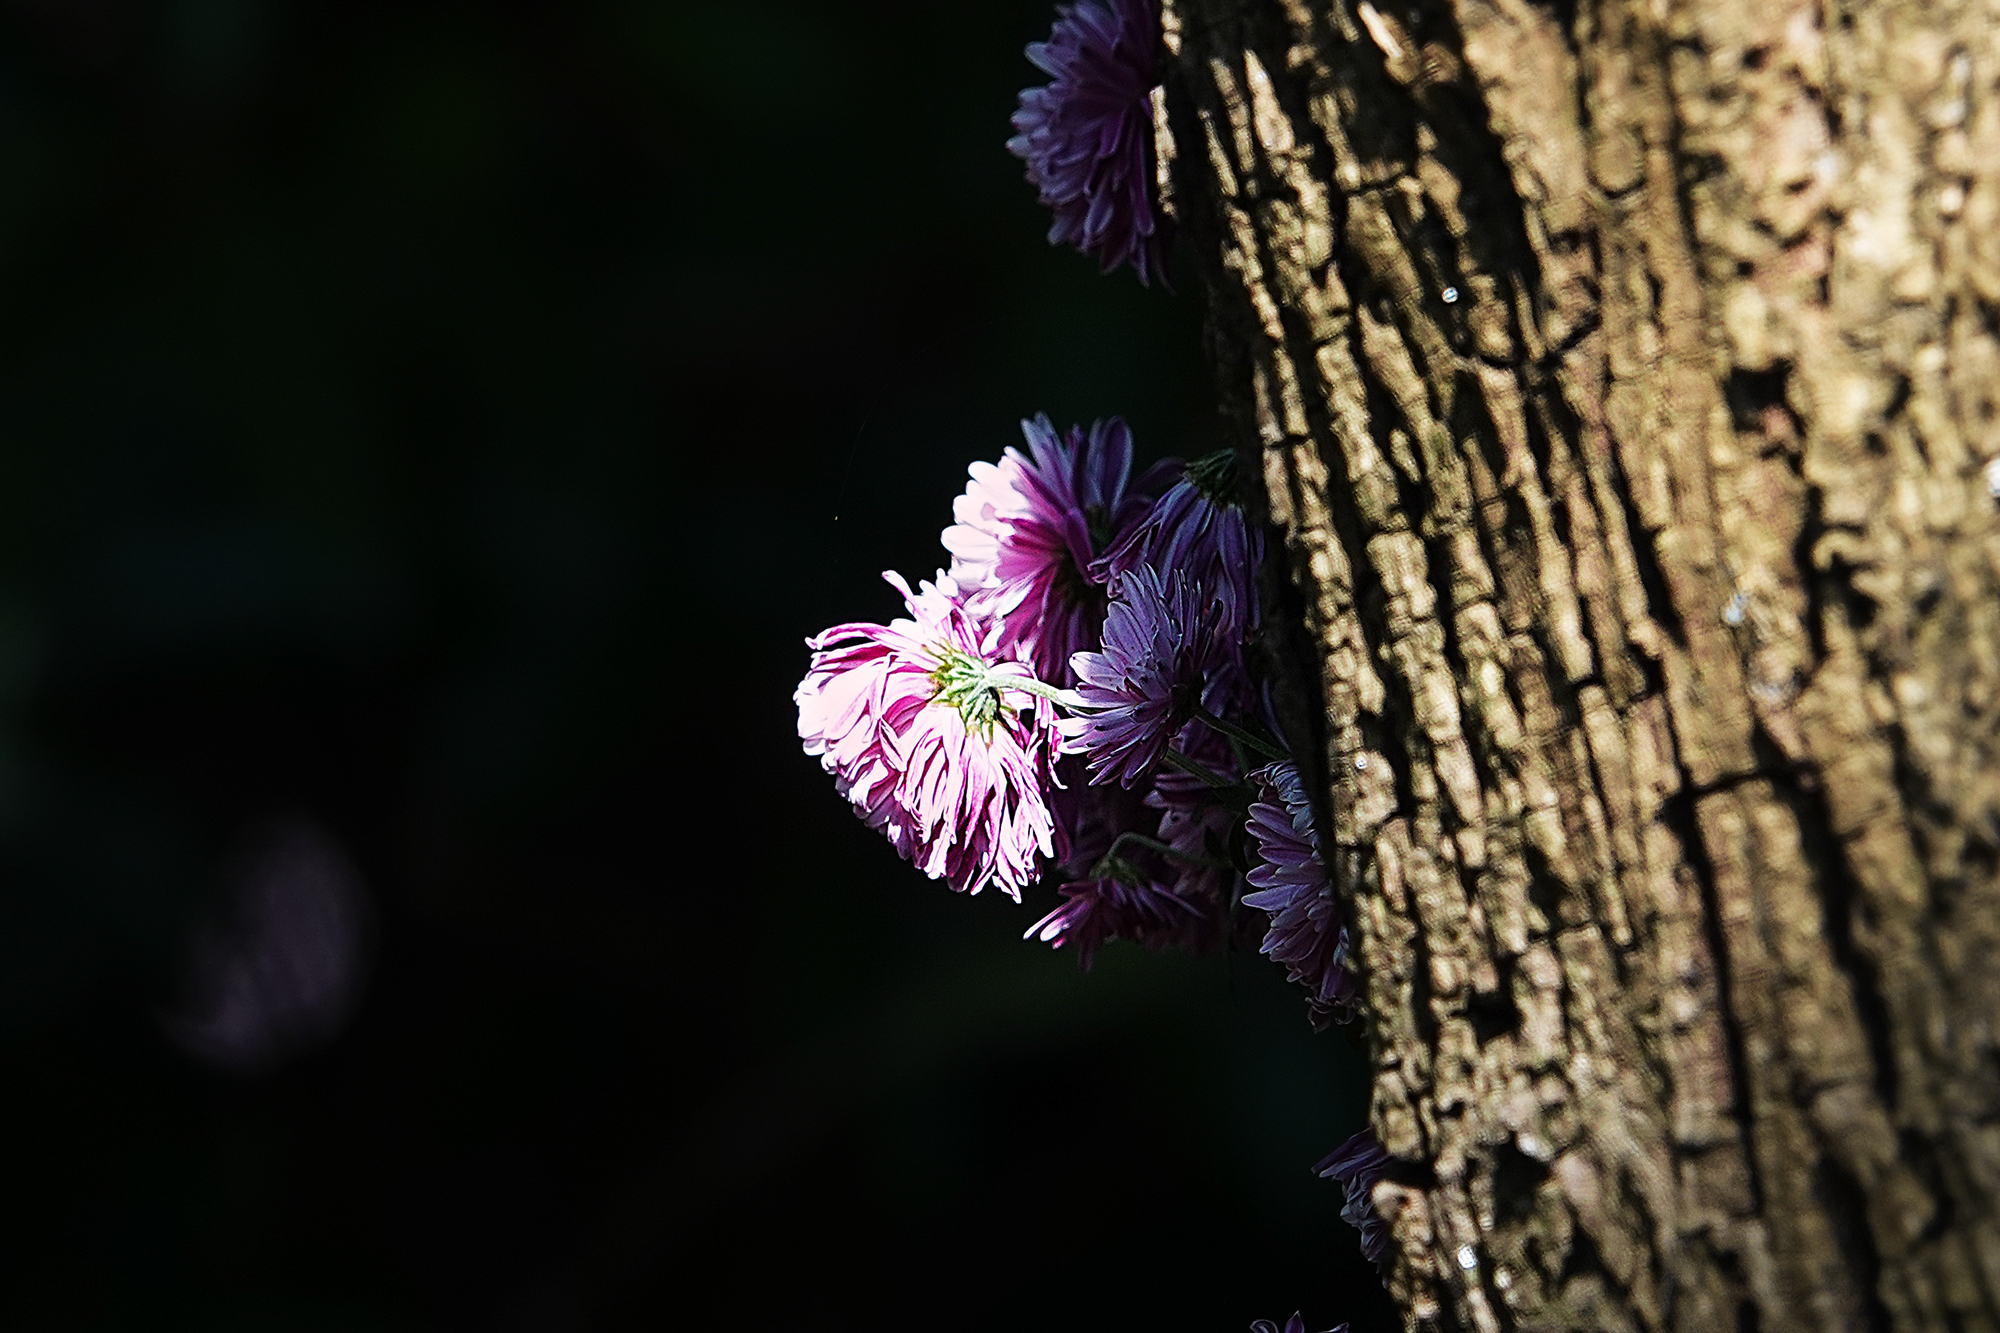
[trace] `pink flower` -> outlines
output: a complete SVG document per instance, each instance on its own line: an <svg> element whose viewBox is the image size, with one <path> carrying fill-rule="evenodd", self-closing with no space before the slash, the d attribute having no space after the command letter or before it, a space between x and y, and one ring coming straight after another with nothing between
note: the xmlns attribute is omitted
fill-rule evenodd
<svg viewBox="0 0 2000 1333"><path fill-rule="evenodd" d="M913 593L898 574L884 573L906 602L911 617L888 624L853 623L836 626L806 642L814 651L809 671L795 693L801 739L870 827L882 830L903 857L957 891L976 894L990 882L1018 901L1022 888L1035 880L1042 860L1060 855L1047 797L1054 784L1054 712L1045 701L1006 690L1008 680L1033 679L1022 662L1002 659L996 647L999 626L969 612L953 581L944 575Z"/></svg>
<svg viewBox="0 0 2000 1333"><path fill-rule="evenodd" d="M1118 418L1093 423L1087 435L1079 425L1060 438L1045 414L1021 423L1029 455L1009 447L998 464L973 463L969 488L954 502L954 524L941 537L952 558L950 573L976 612L1002 619L999 647L1005 653L1024 645L1042 679L1061 685L1071 684L1070 655L1095 646L1106 612L1105 576L1090 572L1101 555L1144 521L1154 497L1179 466L1162 463L1131 484L1132 442L1128 426Z"/></svg>

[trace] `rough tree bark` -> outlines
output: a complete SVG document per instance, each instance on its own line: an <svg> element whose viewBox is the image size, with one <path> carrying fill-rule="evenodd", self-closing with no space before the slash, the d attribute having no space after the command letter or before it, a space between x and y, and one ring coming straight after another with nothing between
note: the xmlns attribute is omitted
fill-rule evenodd
<svg viewBox="0 0 2000 1333"><path fill-rule="evenodd" d="M1168 0L1162 172L1201 258L1224 408L1283 546L1270 590L1296 634L1276 647L1298 733L1311 736L1328 851L1356 931L1372 1053L1374 1126L1399 1166L1375 1196L1397 1239L1390 1287L1414 1326L1476 1330L2000 1330L2000 32L1994 2L1659 0Z"/></svg>

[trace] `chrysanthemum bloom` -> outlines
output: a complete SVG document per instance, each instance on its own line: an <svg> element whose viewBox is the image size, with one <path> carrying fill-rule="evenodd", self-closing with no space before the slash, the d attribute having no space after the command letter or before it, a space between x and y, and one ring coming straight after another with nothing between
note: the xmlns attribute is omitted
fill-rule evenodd
<svg viewBox="0 0 2000 1333"><path fill-rule="evenodd" d="M806 642L815 651L808 673L796 691L800 737L868 824L884 832L903 857L959 892L976 893L991 882L1015 899L1036 877L1040 860L1059 854L1046 792L1053 783L1053 711L1045 701L1006 691L1007 682L1033 678L1024 663L999 659L994 645L998 630L969 613L948 577L913 593L898 574L884 573L906 602L911 617L888 624L853 623L836 626Z"/></svg>
<svg viewBox="0 0 2000 1333"><path fill-rule="evenodd" d="M1201 929L1189 937L1189 948L1199 953L1221 942L1226 932L1230 909L1244 887L1233 859L1232 837L1240 831L1241 816L1227 805L1214 802L1173 804L1157 793L1148 800L1160 809L1157 838L1174 853L1168 858L1174 892L1182 899L1205 909Z"/></svg>
<svg viewBox="0 0 2000 1333"><path fill-rule="evenodd" d="M1163 571L1179 571L1210 590L1223 606L1223 635L1239 648L1259 624L1256 578L1265 551L1262 531L1250 523L1238 494L1234 451L1220 450L1188 464L1180 479L1165 492L1143 520L1110 546L1092 573L1109 581L1142 563Z"/></svg>
<svg viewBox="0 0 2000 1333"><path fill-rule="evenodd" d="M1279 761L1255 773L1262 799L1250 806L1247 829L1256 846L1259 862L1246 874L1249 884L1260 891L1246 895L1242 902L1270 914L1270 925L1260 950L1288 967L1290 980L1307 986L1314 1027L1324 1027L1330 1019L1350 1017L1357 989L1347 963L1347 935L1339 917L1333 888L1319 854L1319 841L1309 800L1294 765Z"/></svg>
<svg viewBox="0 0 2000 1333"><path fill-rule="evenodd" d="M1135 942L1154 951L1185 943L1190 931L1198 926L1201 913L1132 859L1117 856L1094 877L1061 885L1064 902L1023 934L1058 948L1073 944L1077 948L1079 969L1089 971L1101 946L1115 938Z"/></svg>
<svg viewBox="0 0 2000 1333"><path fill-rule="evenodd" d="M1139 564L1119 576L1103 628L1102 652L1078 652L1072 660L1080 703L1074 715L1059 721L1066 751L1086 754L1093 783L1116 781L1127 786L1153 770L1163 753L1205 703L1226 659L1226 647L1218 633L1219 607L1205 590L1177 572L1165 581L1153 567Z"/></svg>
<svg viewBox="0 0 2000 1333"><path fill-rule="evenodd" d="M1308 1333L1301 1313L1296 1312L1284 1325L1282 1333ZM1259 1319L1253 1321L1250 1327L1252 1333L1281 1333L1274 1321ZM1326 1333L1346 1333L1350 1325L1343 1324Z"/></svg>
<svg viewBox="0 0 2000 1333"><path fill-rule="evenodd" d="M1202 779L1176 768L1162 767L1156 774L1144 802L1157 814L1157 839L1171 849L1169 865L1177 895L1205 909L1204 928L1190 946L1197 953L1221 943L1228 931L1231 910L1245 888L1237 866L1244 838L1241 809L1226 802L1241 795L1224 796ZM1184 731L1179 747L1183 753L1217 777L1241 784L1241 772L1227 740L1202 725Z"/></svg>
<svg viewBox="0 0 2000 1333"><path fill-rule="evenodd" d="M1148 788L1129 789L1089 784L1084 758L1079 755L1061 755L1056 762L1057 785L1048 795L1059 836L1067 842L1061 866L1065 879L1087 879L1099 860L1128 832L1146 832L1156 820L1147 803Z"/></svg>
<svg viewBox="0 0 2000 1333"><path fill-rule="evenodd" d="M1067 832L1069 849L1064 861L1063 903L1024 933L1058 948L1076 946L1080 968L1088 972L1102 944L1119 938L1152 950L1195 945L1203 912L1183 899L1175 883L1179 866L1156 850L1144 834L1158 818L1150 807L1150 790L1088 784L1080 756L1063 756L1056 770L1062 785L1050 795L1059 837Z"/></svg>
<svg viewBox="0 0 2000 1333"><path fill-rule="evenodd" d="M1084 0L1060 7L1049 41L1027 46L1027 58L1051 78L1049 85L1025 90L1011 122L1017 133L1006 146L1027 165L1027 178L1055 215L1048 239L1099 258L1106 273L1129 261L1143 284L1164 277L1170 237L1164 214L1157 208L1151 96L1159 56L1161 26L1157 0Z"/></svg>
<svg viewBox="0 0 2000 1333"><path fill-rule="evenodd" d="M1346 1199L1340 1216L1359 1230L1363 1254L1380 1269L1386 1260L1390 1236L1387 1224L1376 1210L1372 1200L1372 1188L1382 1179L1391 1160L1371 1130L1363 1130L1346 1141L1313 1168L1320 1177L1335 1179L1343 1188Z"/></svg>
<svg viewBox="0 0 2000 1333"><path fill-rule="evenodd" d="M1045 414L1021 423L1029 455L1009 447L998 464L973 463L969 488L954 503L954 524L941 537L952 558L950 573L975 613L1001 619L999 651L1009 656L1024 645L1041 679L1071 685L1071 655L1096 646L1108 603L1104 577L1089 573L1096 559L1140 523L1178 464L1163 464L1131 482L1132 439L1122 419L1094 422L1087 435L1079 425L1060 438Z"/></svg>

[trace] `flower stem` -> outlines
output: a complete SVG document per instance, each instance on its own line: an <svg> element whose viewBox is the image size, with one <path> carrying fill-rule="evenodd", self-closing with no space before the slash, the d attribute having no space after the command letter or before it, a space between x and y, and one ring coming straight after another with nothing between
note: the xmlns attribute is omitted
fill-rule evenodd
<svg viewBox="0 0 2000 1333"><path fill-rule="evenodd" d="M1197 704L1192 707L1193 716L1226 737L1239 742L1254 751L1274 761L1288 760L1290 756L1271 740L1220 718Z"/></svg>
<svg viewBox="0 0 2000 1333"><path fill-rule="evenodd" d="M1047 699L1062 706L1073 709L1079 705L1081 701L1074 691L1065 690L1032 677L1018 677L989 674L987 680L990 687L1001 690L1016 690Z"/></svg>
<svg viewBox="0 0 2000 1333"><path fill-rule="evenodd" d="M1219 789L1237 788L1240 784L1214 772L1198 762L1170 747L1163 750L1162 758L1168 765L1197 778L1209 787Z"/></svg>
<svg viewBox="0 0 2000 1333"><path fill-rule="evenodd" d="M1120 834L1100 859L1100 864L1112 860L1122 846L1130 842L1143 846L1157 853L1191 865L1220 869L1231 868L1227 863L1179 850L1164 842L1136 832L1129 831Z"/></svg>

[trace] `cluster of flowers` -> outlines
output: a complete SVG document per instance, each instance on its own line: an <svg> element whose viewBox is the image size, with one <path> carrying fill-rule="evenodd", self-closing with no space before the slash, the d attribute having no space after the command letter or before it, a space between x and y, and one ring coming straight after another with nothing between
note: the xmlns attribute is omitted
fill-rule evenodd
<svg viewBox="0 0 2000 1333"><path fill-rule="evenodd" d="M1225 451L1184 466L1171 459L1134 478L1131 434L1117 418L1059 435L1045 416L1022 424L1028 449L975 465L943 538L950 565L914 590L896 573L884 575L905 601L907 619L839 625L809 640L811 667L795 694L801 738L860 816L929 876L971 895L992 884L1016 900L1036 881L1053 876L1063 900L1026 935L1074 951L1086 971L1107 941L1201 950L1233 937L1260 911L1261 948L1305 988L1314 1026L1351 1015L1355 997L1347 946L1304 787L1280 743L1247 659L1261 614L1255 584L1263 540L1237 501L1233 457ZM1164 279L1171 228L1157 197L1153 112L1161 44L1159 0L1083 0L1060 6L1051 38L1026 50L1051 82L1022 92L1009 143L1054 219L1048 238L1098 259L1105 273L1129 264L1142 284ZM1345 1189L1344 1218L1360 1230L1365 1254L1381 1266L1389 1236L1369 1197L1391 1163L1372 1134L1363 1130L1315 1168ZM1252 1333L1281 1333L1274 1321L1256 1320ZM1282 1333L1307 1333L1296 1313Z"/></svg>
<svg viewBox="0 0 2000 1333"><path fill-rule="evenodd" d="M1134 478L1131 432L1118 418L1059 434L1043 416L1022 424L1028 452L1010 448L997 464L977 463L942 540L951 564L914 590L897 574L884 575L904 598L908 619L839 625L807 641L814 657L796 693L800 736L862 818L928 875L968 894L992 885L1012 897L1053 871L1063 900L1026 933L1057 948L1073 947L1085 969L1109 940L1201 950L1230 937L1239 904L1266 913L1261 947L1305 987L1316 1024L1349 1010L1354 994L1342 929L1302 783L1271 732L1246 657L1260 618L1254 577L1263 543L1236 498L1233 457L1226 450L1184 466L1172 459Z"/></svg>

